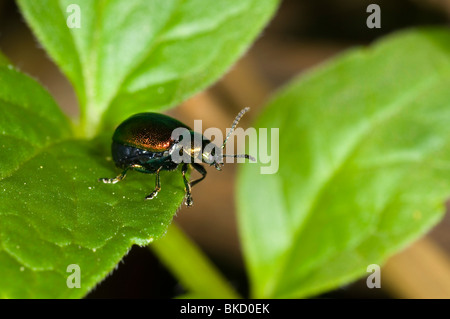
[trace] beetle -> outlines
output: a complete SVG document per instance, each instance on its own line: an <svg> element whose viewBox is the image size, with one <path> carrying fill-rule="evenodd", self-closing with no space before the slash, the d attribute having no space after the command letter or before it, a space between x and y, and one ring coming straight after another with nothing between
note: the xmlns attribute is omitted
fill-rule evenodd
<svg viewBox="0 0 450 319"><path fill-rule="evenodd" d="M123 170L116 178L99 178L100 182L115 184L125 178L128 171L133 170L144 173L156 175L155 189L144 199L149 200L155 198L161 189L160 176L160 171L173 171L181 165L181 172L185 187L185 203L188 207L193 205L191 191L192 187L202 181L206 176L207 172L201 163L206 163L220 171L225 157L243 157L255 161L253 157L247 154L241 154L233 155L223 154L222 150L241 118L250 109L246 107L237 115L221 147L214 144L200 133L196 132L181 122L167 115L149 112L135 114L127 119L118 126L113 134L111 150L113 160L118 168ZM189 166L198 171L203 176L193 181L189 182L186 176ZM177 129L186 132L187 136L173 134ZM186 155L188 159L180 162L180 158L186 159Z"/></svg>

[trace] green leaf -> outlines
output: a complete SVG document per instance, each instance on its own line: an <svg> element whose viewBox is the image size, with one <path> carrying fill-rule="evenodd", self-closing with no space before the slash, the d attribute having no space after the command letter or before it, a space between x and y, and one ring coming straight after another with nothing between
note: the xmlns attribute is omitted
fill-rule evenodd
<svg viewBox="0 0 450 319"><path fill-rule="evenodd" d="M0 52L0 66L5 66L6 64L6 66L10 64L9 60Z"/></svg>
<svg viewBox="0 0 450 319"><path fill-rule="evenodd" d="M0 158L0 178L4 178L15 172L19 167L34 157L39 150L46 147L53 143L69 137L71 135L69 122L59 109L49 94L45 91L33 80L25 76L19 72L10 64L0 64L0 100L2 112L0 114L0 134L2 155ZM17 123L23 123L20 127Z"/></svg>
<svg viewBox="0 0 450 319"><path fill-rule="evenodd" d="M69 122L47 92L33 80L4 64L0 69L0 177L0 289L0 298L47 298L82 297L111 271L133 244L146 245L164 234L184 196L184 188L180 172L162 172L161 179L162 189L157 198L144 202L144 197L153 190L155 183L154 176L131 172L127 179L113 186L97 182L98 177L113 177L119 173L112 162L107 160L105 154L109 154L110 138L99 138L90 141L74 139ZM73 272L67 272L67 266L77 264L81 269L80 288L69 288L66 281Z"/></svg>
<svg viewBox="0 0 450 319"><path fill-rule="evenodd" d="M216 81L250 45L276 8L277 0L244 0L240 2L196 0L191 1L173 0L98 0L18 0L21 11L41 43L73 84L80 103L80 119L69 122L48 94L37 83L17 72L0 55L0 102L2 107L0 145L8 156L0 157L0 272L5 275L0 279L0 297L79 297L84 295L111 271L133 244L146 245L164 234L184 196L184 187L180 172L163 172L161 176L162 190L152 202L142 199L154 189L154 176L131 172L127 180L116 185L107 185L96 182L99 177L113 177L119 173L109 157L110 135L114 126L133 113L171 107ZM68 288L66 281L71 274L66 268L73 263L81 268L81 288ZM234 294L213 270L210 275L229 296ZM95 137L90 141L79 137Z"/></svg>
<svg viewBox="0 0 450 319"><path fill-rule="evenodd" d="M89 0L18 0L22 12L39 39L50 55L73 83L79 98L81 110L81 124L86 133L90 136L99 131L99 125L110 127L117 124L131 113L167 108L181 102L214 82L244 53L276 9L277 0L244 0L232 2L225 0L214 1L204 0L183 1L179 0L108 0L93 1ZM79 5L80 28L69 28L67 22L77 18L76 13L69 5Z"/></svg>
<svg viewBox="0 0 450 319"><path fill-rule="evenodd" d="M238 195L240 230L248 269L251 280L252 296L268 298L272 297L291 298L312 296L349 282L366 273L367 266L374 263L379 264L423 234L439 221L445 211L444 203L450 192L450 34L448 30L426 29L403 32L389 37L368 48L355 49L294 81L275 96L256 123L258 128L279 128L279 169L276 174L264 175L260 173L260 168L269 164L246 165L240 170Z"/></svg>

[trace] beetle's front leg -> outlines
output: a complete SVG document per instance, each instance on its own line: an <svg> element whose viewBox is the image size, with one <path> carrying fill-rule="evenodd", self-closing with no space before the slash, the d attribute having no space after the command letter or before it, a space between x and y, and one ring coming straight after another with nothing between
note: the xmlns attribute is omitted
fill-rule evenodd
<svg viewBox="0 0 450 319"><path fill-rule="evenodd" d="M181 170L182 175L185 186L185 193L186 191L185 200L185 204L189 207L193 205L193 200L191 194L191 185L187 179L185 175L188 169L188 164L184 163Z"/></svg>
<svg viewBox="0 0 450 319"><path fill-rule="evenodd" d="M207 173L207 172L203 166L199 164L195 163L191 163L191 166L199 172L199 173L203 176L198 179L191 182L190 183L191 188L195 185L200 182L206 177Z"/></svg>

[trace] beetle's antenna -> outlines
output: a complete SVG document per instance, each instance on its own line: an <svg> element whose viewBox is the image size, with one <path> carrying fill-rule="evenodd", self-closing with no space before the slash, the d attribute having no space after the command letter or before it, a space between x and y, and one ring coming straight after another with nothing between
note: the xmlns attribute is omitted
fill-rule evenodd
<svg viewBox="0 0 450 319"><path fill-rule="evenodd" d="M227 157L242 158L246 158L252 160L252 161L256 161L254 157L250 155L246 154L242 154L232 155L225 154L221 156L223 157Z"/></svg>
<svg viewBox="0 0 450 319"><path fill-rule="evenodd" d="M224 148L227 141L229 137L230 137L238 123L242 117L246 112L250 110L250 108L249 107L245 107L245 108L241 110L235 118L233 122L232 126L225 139L221 147L222 148Z"/></svg>

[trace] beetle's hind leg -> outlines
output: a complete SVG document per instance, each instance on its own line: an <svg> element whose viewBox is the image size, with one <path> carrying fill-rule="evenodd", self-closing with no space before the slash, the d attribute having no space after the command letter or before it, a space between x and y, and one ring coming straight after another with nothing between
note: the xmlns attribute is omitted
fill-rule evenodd
<svg viewBox="0 0 450 319"><path fill-rule="evenodd" d="M131 169L139 167L141 167L142 166L135 164L137 165L131 165L124 169L121 174L120 174L114 178L99 178L98 181L100 182L114 184L123 180L126 176L128 170Z"/></svg>
<svg viewBox="0 0 450 319"><path fill-rule="evenodd" d="M156 185L154 191L147 196L146 195L145 200L147 200L155 198L160 190L161 190L160 179L160 172L162 168L161 166L156 172Z"/></svg>
<svg viewBox="0 0 450 319"><path fill-rule="evenodd" d="M124 179L126 176L127 171L132 167L128 167L124 170L123 170L121 174L114 178L99 178L98 181L100 182L114 184Z"/></svg>

